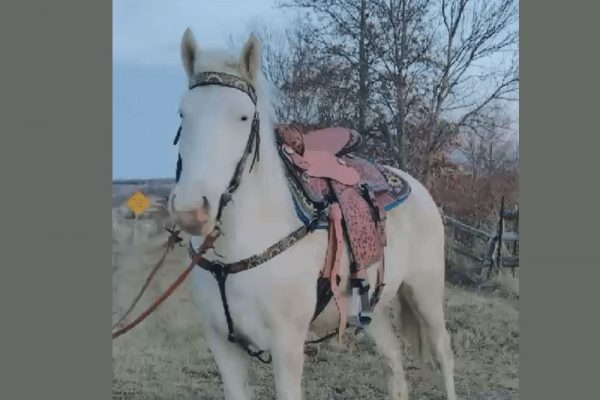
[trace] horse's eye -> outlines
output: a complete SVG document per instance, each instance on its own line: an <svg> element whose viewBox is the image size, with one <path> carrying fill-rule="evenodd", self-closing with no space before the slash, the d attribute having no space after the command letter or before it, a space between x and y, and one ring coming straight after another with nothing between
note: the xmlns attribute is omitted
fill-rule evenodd
<svg viewBox="0 0 600 400"><path fill-rule="evenodd" d="M246 116L242 116L241 119L243 121L247 121L248 119L248 117Z"/></svg>

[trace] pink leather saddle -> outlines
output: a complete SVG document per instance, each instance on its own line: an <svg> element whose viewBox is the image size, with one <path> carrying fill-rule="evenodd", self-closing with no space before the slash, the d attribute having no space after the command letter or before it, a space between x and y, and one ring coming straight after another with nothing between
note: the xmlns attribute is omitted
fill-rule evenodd
<svg viewBox="0 0 600 400"><path fill-rule="evenodd" d="M372 296L368 301L368 283L366 292L361 289L362 309L360 317L370 321L369 312L377 303L384 279L383 264L383 250L386 245L385 222L386 210L398 204L408 196L410 189L404 180L385 167L348 154L362 143L361 135L354 130L338 127L309 131L298 125L281 123L274 128L281 155L285 165L289 184L299 217L306 223L319 221L318 228L329 229L329 242L325 263L318 284L317 306L315 319L333 295L340 315L339 337L347 325L345 304L339 291L337 279L340 267L341 241L346 240L350 248L351 272L352 281L356 288L366 283L366 268L378 261L382 261L377 274L377 284Z"/></svg>

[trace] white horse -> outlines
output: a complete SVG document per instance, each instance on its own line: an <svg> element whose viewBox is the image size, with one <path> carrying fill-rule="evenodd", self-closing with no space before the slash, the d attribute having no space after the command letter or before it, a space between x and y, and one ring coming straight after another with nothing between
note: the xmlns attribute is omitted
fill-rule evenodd
<svg viewBox="0 0 600 400"><path fill-rule="evenodd" d="M192 236L192 243L197 247L214 227L220 196L226 189L248 141L254 111L258 111L260 118L260 158L251 171L248 162L242 172L240 186L220 218L223 235L216 242L214 251L230 263L259 253L301 226L295 210L273 134L273 108L267 83L260 71L260 45L255 35L249 37L239 58L225 52L200 49L188 28L182 38L181 50L184 68L189 78L201 72L215 71L234 75L252 84L257 91L257 105L242 91L218 85L197 87L185 93L180 103L181 129L178 149L183 161L180 178L170 195L169 208L175 221ZM454 376L454 360L443 311L444 289L444 229L437 207L427 190L408 174L395 169L412 187L412 193L405 202L387 213L387 235L385 285L371 322L365 330L391 368L389 387L391 399L408 399L408 388L402 364L401 350L385 308L393 304L400 305L402 332L416 334L418 349L429 349L442 374L448 400L455 400ZM304 360L304 347L316 303L316 282L324 262L328 242L326 230L317 230L280 254L254 269L231 275L226 282L227 298L235 329L257 347L270 352L273 364L277 399L298 400L303 398L301 385ZM226 400L250 399L251 391L247 381L250 358L240 346L228 341L226 320L217 282L208 271L196 267L192 276L193 288L207 340L222 377ZM339 323L335 305L332 300L314 324L330 330ZM344 251L340 276L343 295L349 299L348 277L349 269L348 255ZM378 265L372 265L368 272L372 289Z"/></svg>

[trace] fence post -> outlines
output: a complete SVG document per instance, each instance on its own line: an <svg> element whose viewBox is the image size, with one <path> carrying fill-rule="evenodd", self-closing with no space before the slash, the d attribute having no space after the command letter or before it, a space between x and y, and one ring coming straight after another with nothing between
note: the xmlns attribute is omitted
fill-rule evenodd
<svg viewBox="0 0 600 400"><path fill-rule="evenodd" d="M503 265L502 260L502 247L503 241L504 219L504 209L505 207L504 196L502 196L501 201L499 221L498 228L498 238L497 259L497 263L498 271L502 270Z"/></svg>

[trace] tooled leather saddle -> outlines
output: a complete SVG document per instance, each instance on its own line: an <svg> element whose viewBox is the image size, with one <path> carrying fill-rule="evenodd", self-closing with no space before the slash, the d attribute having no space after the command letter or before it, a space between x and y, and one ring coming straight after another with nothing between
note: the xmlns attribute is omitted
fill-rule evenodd
<svg viewBox="0 0 600 400"><path fill-rule="evenodd" d="M409 184L401 177L382 165L370 162L351 153L362 144L362 136L354 130L338 127L310 131L297 124L279 124L274 128L280 155L284 162L289 185L298 216L305 224L318 219L317 229L329 229L329 242L328 253L317 289L318 297L315 319L333 296L340 312L340 336L346 324L341 296L337 292L339 255L337 250L344 239L348 245L352 288L361 296L361 307L358 324L350 320L350 324L365 325L370 321L370 312L377 302L383 283L383 261L378 272L378 282L372 297L368 300L368 286L365 269L383 259L383 251L386 244L386 232L385 228L386 212L403 202L411 192Z"/></svg>

